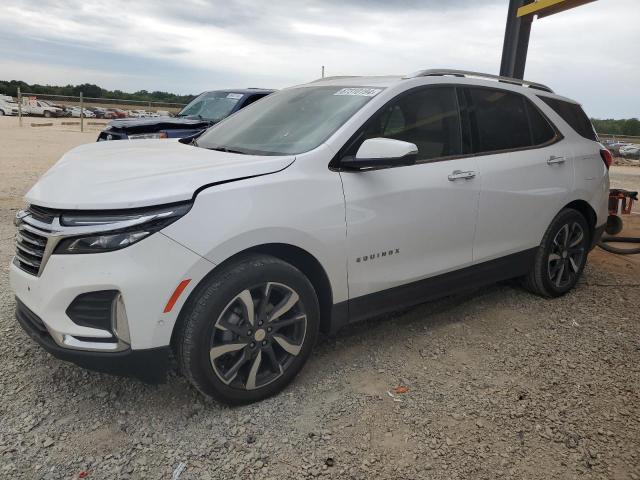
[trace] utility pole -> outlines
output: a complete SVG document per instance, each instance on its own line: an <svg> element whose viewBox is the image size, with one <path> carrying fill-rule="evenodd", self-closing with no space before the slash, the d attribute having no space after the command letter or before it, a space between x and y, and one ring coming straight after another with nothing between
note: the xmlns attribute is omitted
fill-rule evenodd
<svg viewBox="0 0 640 480"><path fill-rule="evenodd" d="M321 78L324 78L325 76L325 68L324 64L321 68Z"/></svg>

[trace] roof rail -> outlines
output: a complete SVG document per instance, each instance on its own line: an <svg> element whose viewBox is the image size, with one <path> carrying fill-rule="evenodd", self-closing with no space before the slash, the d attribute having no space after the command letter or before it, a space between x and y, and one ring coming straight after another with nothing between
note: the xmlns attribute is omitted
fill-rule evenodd
<svg viewBox="0 0 640 480"><path fill-rule="evenodd" d="M477 72L451 69L428 69L415 72L411 74L404 76L403 79L407 79L428 76L442 76L475 77L483 79L489 79L511 84L524 86L549 92L554 93L550 87L539 83L527 81L515 78Z"/></svg>

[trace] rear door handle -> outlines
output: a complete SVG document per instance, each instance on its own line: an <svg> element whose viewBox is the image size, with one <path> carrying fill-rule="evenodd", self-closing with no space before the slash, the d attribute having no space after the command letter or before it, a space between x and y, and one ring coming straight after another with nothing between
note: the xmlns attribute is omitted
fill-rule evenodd
<svg viewBox="0 0 640 480"><path fill-rule="evenodd" d="M454 181L459 179L463 179L468 180L473 178L476 176L476 172L472 171L467 171L455 170L450 174L448 176L448 180L450 181Z"/></svg>
<svg viewBox="0 0 640 480"><path fill-rule="evenodd" d="M561 164L565 163L566 160L565 157L559 156L553 156L553 155L548 158L547 163L549 165L557 164Z"/></svg>

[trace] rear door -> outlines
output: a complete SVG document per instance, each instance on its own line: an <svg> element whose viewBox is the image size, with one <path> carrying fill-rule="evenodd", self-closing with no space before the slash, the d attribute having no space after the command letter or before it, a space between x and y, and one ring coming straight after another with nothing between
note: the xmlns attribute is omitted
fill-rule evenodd
<svg viewBox="0 0 640 480"><path fill-rule="evenodd" d="M346 206L349 294L351 299L359 297L360 302L350 302L350 315L354 318L367 314L359 310L376 308L378 312L412 301L407 295L416 296L430 292L414 282L472 264L472 247L477 211L480 179L476 178L476 158L470 157L462 158L462 137L455 87L430 86L403 93L376 114L346 147L342 155L353 155L366 138L386 137L414 143L418 148L418 162L414 165L369 171L341 172ZM417 288L394 293L393 298L364 296L413 283ZM457 170L468 173L469 179L451 176Z"/></svg>
<svg viewBox="0 0 640 480"><path fill-rule="evenodd" d="M539 245L542 237L552 219L563 206L569 194L572 181L572 152L569 145L545 116L529 99L519 93L500 89L480 87L467 87L464 92L464 116L468 121L473 151L477 156L481 180L478 221L474 245L474 264L527 250Z"/></svg>

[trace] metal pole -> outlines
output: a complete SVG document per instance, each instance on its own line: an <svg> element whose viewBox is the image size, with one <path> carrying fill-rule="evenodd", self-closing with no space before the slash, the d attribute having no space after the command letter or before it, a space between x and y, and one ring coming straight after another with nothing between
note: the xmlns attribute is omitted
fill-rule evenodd
<svg viewBox="0 0 640 480"><path fill-rule="evenodd" d="M83 92L80 92L80 128L82 133L84 130L84 124L83 119L84 115L83 110Z"/></svg>
<svg viewBox="0 0 640 480"><path fill-rule="evenodd" d="M325 66L323 65L321 69L321 77L324 78L325 76Z"/></svg>
<svg viewBox="0 0 640 480"><path fill-rule="evenodd" d="M521 18L521 22L517 45L516 46L515 60L513 68L513 78L523 79L525 70L532 23L533 19L533 15L528 15L528 16Z"/></svg>
<svg viewBox="0 0 640 480"><path fill-rule="evenodd" d="M19 126L22 127L22 99L21 90L19 86L17 89L18 106Z"/></svg>
<svg viewBox="0 0 640 480"><path fill-rule="evenodd" d="M522 79L526 62L527 50L531 26L532 16L529 16L521 18L517 17L517 10L524 4L526 0L510 0L504 38L500 72L501 76L513 77Z"/></svg>

